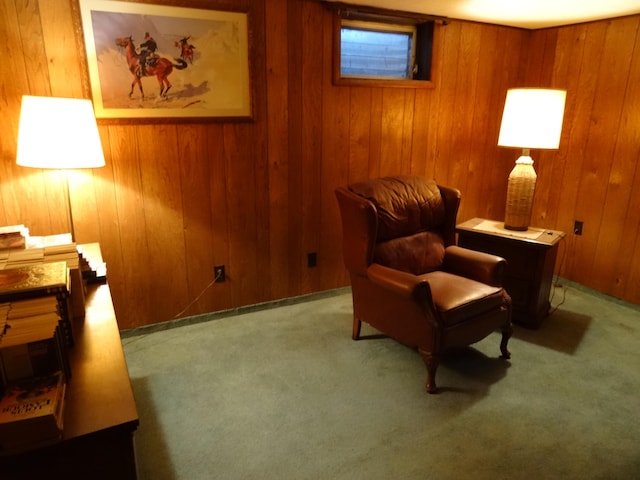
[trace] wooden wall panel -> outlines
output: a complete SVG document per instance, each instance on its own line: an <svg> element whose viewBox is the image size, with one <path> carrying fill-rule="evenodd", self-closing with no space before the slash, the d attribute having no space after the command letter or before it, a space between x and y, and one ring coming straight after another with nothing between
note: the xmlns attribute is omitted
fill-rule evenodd
<svg viewBox="0 0 640 480"><path fill-rule="evenodd" d="M542 185L549 183L549 188L542 187L541 191L554 191L560 194L555 196L556 208L548 207L546 212L538 210L544 205L534 203L533 218L537 225L549 225L555 229L567 232L564 248L565 254L562 258L560 273L568 277L573 270L575 256L569 254L574 251L577 237L572 234L574 220L585 220L576 216L575 205L580 194L579 187L580 173L583 168L589 120L597 78L592 68L582 69L580 63L587 58L590 64L599 64L606 29L606 25L601 22L565 28L559 32L558 45L559 54L555 74L555 86L567 89L565 116L559 150L545 157L544 166L541 159L537 160L538 182ZM548 212L557 212L556 216Z"/></svg>
<svg viewBox="0 0 640 480"><path fill-rule="evenodd" d="M149 296L154 309L151 313L171 319L182 310L187 302L187 285L184 225L185 210L182 202L180 174L180 165L176 125L159 125L157 126L137 126L137 131L140 165L141 184L144 207L144 223L140 227L146 240L146 254L149 262L144 269L152 289L140 291Z"/></svg>
<svg viewBox="0 0 640 480"><path fill-rule="evenodd" d="M339 267L342 261L341 242L341 226L337 204L334 194L335 186L348 184L350 131L349 127L350 109L355 107L350 102L351 87L333 87L332 82L332 43L333 27L331 15L321 7L323 31L322 60L323 64L322 75L322 152L320 176L320 197L318 219L320 224L319 235L319 263L318 268L320 275L319 289L323 290L331 288L331 285L346 285L346 271Z"/></svg>
<svg viewBox="0 0 640 480"><path fill-rule="evenodd" d="M83 64L80 60L80 55L84 54L79 47L74 26L73 1L57 2L40 1L38 4L40 13L42 30L50 82L50 94L53 96L79 98L83 96L82 86ZM26 42L31 41L25 35Z"/></svg>
<svg viewBox="0 0 640 480"><path fill-rule="evenodd" d="M391 88L384 88L382 97L381 142L380 152L381 150L380 176L384 176L397 175L407 171L405 168L403 159L404 119L406 114L405 109L405 89Z"/></svg>
<svg viewBox="0 0 640 480"><path fill-rule="evenodd" d="M494 153L497 140L498 126L494 120L499 114L502 102L496 94L491 94L495 89L487 87L496 83L500 85L499 80L493 60L494 53L498 47L499 29L484 29L480 31L481 36L476 41L482 46L476 53L477 63L475 67L477 71L477 93L469 100L475 103L471 117L472 123L466 141L470 142L480 132L484 132L480 137L476 147L470 150L467 155L468 162L466 170L460 173L466 178L463 190L464 195L459 214L460 218L471 218L472 214L484 217L494 218L488 210L489 202L477 202L471 203L466 199L477 199L489 196L492 189L501 193L502 189L491 188L492 183L497 181L500 188L505 184L504 178L496 178L495 170L488 167L499 164L499 158Z"/></svg>
<svg viewBox="0 0 640 480"><path fill-rule="evenodd" d="M593 278L592 282L598 282L597 276L592 273L593 262L605 212L603 205L609 183L617 130L619 125L620 113L624 98L623 94L627 81L627 75L620 74L627 71L633 48L633 43L624 42L625 34L629 34L627 24L634 19L624 21L608 22L602 49L601 61L593 66L597 80L590 113L584 157L581 171L579 189L582 194L578 196L575 208L576 217L585 219L585 234L575 243L573 254L578 261L574 262L573 274L578 278ZM625 67L615 76L610 75L617 64ZM603 162L602 158L608 158L609 162ZM631 25L634 29L634 39L636 25ZM611 95L612 90L618 94Z"/></svg>
<svg viewBox="0 0 640 480"><path fill-rule="evenodd" d="M619 241L624 238L627 209L623 207L629 203L635 168L638 158L638 144L632 143L634 135L629 136L629 128L638 129L623 123L623 116L634 115L628 108L637 108L632 99L637 88L638 81L630 81L631 65L635 48L637 43L639 22L637 18L629 18L610 24L604 51L605 62L600 67L599 80L599 91L594 104L594 116L592 127L598 125L597 135L590 131L590 138L609 138L610 142L605 142L600 146L593 145L589 150L592 162L601 164L601 158L611 158L609 165L603 169L603 174L597 173L598 182L602 185L599 197L602 214L594 241L590 246L590 253L593 259L588 276L593 277L592 285L599 290L613 288L612 292L619 294L616 279L612 273L615 264L611 259L595 254L599 252L616 251L623 256L630 256L634 253L628 246ZM607 80L607 74L617 67L621 71L613 78ZM612 97L606 93L610 89L620 93ZM631 42L627 39L637 39Z"/></svg>
<svg viewBox="0 0 640 480"><path fill-rule="evenodd" d="M482 95L478 92L478 72L481 59L480 53L483 47L481 34L483 29L482 25L473 23L461 28L458 46L458 61L455 71L465 75L457 74L451 103L452 110L450 114L452 118L451 129L449 136L450 150L448 155L441 164L446 165L446 169L439 170L443 173L447 171L446 178L450 179L446 184L453 185L464 193L465 199L469 193L468 189L469 177L468 173L473 153L468 147L474 143L474 137L478 137L473 125L475 109L483 103ZM469 202L465 202L459 213L463 218L466 213L465 208Z"/></svg>
<svg viewBox="0 0 640 480"><path fill-rule="evenodd" d="M351 90L350 101L350 110L349 129L350 133L349 156L349 168L348 177L350 182L355 182L365 180L369 177L369 161L371 148L371 102L372 94L370 88L355 87Z"/></svg>
<svg viewBox="0 0 640 480"><path fill-rule="evenodd" d="M568 159L572 157L569 152L569 144L575 123L568 120L573 118L577 99L577 94L567 96L565 108L565 120L560 142L560 148L553 156L540 157L536 162L535 166L539 174L537 192L535 199L536 203L533 219L535 224L544 225L566 225L570 222L570 218L560 219L565 209L561 208L562 202L566 202L568 197L567 190L572 190L569 184L570 178L564 176L571 174L567 170ZM552 76L544 86L565 89L572 92L577 92L580 77L574 73L573 66L576 58L581 59L584 53L585 39L587 32L587 24L570 29L559 30L557 37L557 47L550 47L556 49L554 72Z"/></svg>
<svg viewBox="0 0 640 480"><path fill-rule="evenodd" d="M270 285L272 294L277 298L286 297L289 289L289 272L286 264L279 259L287 258L290 247L289 238L289 226L292 222L289 212L289 191L290 185L289 178L291 167L289 160L289 152L299 152L301 145L297 142L291 146L288 132L292 131L292 138L299 138L295 131L300 125L299 119L295 118L290 121L288 105L295 99L299 102L301 96L297 93L290 96L289 79L289 50L285 44L284 48L268 49L266 54L267 62L267 83L268 87L267 104L269 183L269 200L270 204L269 225L269 261ZM287 2L281 0L273 3L266 16L265 29L267 43L275 43L287 35L288 28Z"/></svg>
<svg viewBox="0 0 640 480"><path fill-rule="evenodd" d="M227 168L227 192L228 224L230 240L229 249L229 261L227 265L228 281L232 282L231 297L232 304L243 305L262 301L259 294L260 288L258 283L270 281L271 272L266 268L258 271L258 220L257 202L266 200L259 196L257 177L256 159L253 154L252 142L247 141L251 136L250 128L245 125L226 125L224 130L225 156Z"/></svg>
<svg viewBox="0 0 640 480"><path fill-rule="evenodd" d="M12 26L3 31L10 33L12 37L7 46L21 45L24 55L20 60L19 65L4 64L7 71L19 81L2 84L8 87L26 82L26 72L29 71L29 82L32 95L51 95L51 86L49 78L49 67L46 54L40 11L38 2L22 1L24 2L16 2L15 7L18 15L17 20ZM21 38L28 38L29 42L23 42L13 35L13 29L19 28ZM8 57L3 56L3 61L14 58L19 49L12 47L13 53ZM10 7L15 6L10 2L4 2L5 6Z"/></svg>
<svg viewBox="0 0 640 480"><path fill-rule="evenodd" d="M214 1L192 0L186 3L197 8L239 9L249 12L254 118L251 122L204 123L114 124L99 127L108 166L96 171L72 172L69 183L78 242L101 241L120 327L126 328L344 286L349 283L341 258L341 226L333 190L339 185L387 174L422 174L463 190L459 221L475 216L502 218L507 179L518 152L495 145L506 88L526 85L563 87L569 90L565 125L560 151L534 153L539 179L533 222L570 232L574 219L585 221L585 236L567 235L562 275L624 299L640 303L640 253L638 138L640 83L639 16L531 32L514 28L459 21L438 27L434 55L434 89L335 86L332 82L333 20L331 12L315 0ZM5 224L25 222L36 236L68 230L64 175L15 166L15 143L21 94L85 96L84 56L74 51L75 0L10 0L0 5L0 46L5 67L0 73L2 178L0 220ZM213 284L213 265L226 265L227 282ZM318 254L318 267L307 268L307 253Z"/></svg>
<svg viewBox="0 0 640 480"><path fill-rule="evenodd" d="M380 88L371 88L370 117L369 152L368 166L369 178L375 178L381 176L381 172L382 156L381 149L383 133L382 128L382 102L384 89ZM361 107L366 109L366 104ZM358 108L355 104L352 108Z"/></svg>
<svg viewBox="0 0 640 480"><path fill-rule="evenodd" d="M633 192L639 188L636 170L639 157L638 139L629 122L640 121L637 104L637 88L640 78L637 68L640 16L623 18L540 31L532 36L527 78L536 78L545 86L567 89L567 101L561 145L559 151L539 153L537 161L538 183L534 208L534 222L567 232L564 260L561 273L568 278L614 296L637 302L640 295L629 260L634 258L638 235L637 202L635 217L629 213L636 201ZM584 221L584 232L582 236L572 234L574 220ZM540 64L545 73L537 75Z"/></svg>
<svg viewBox="0 0 640 480"><path fill-rule="evenodd" d="M455 182L449 182L449 173L453 154L458 158L461 153L453 151L453 136L457 134L454 130L455 115L452 114L455 103L455 93L459 75L466 73L458 70L460 50L460 39L463 26L462 22L452 22L440 30L443 38L442 45L442 63L439 69L439 75L434 93L438 98L438 106L431 114L435 136L434 143L435 149L434 156L428 159L432 164L433 177L439 184L454 186Z"/></svg>
<svg viewBox="0 0 640 480"><path fill-rule="evenodd" d="M184 234L185 261L187 294L180 311L175 313L181 315L192 315L206 312L212 303L210 284L212 280L212 267L215 263L211 246L211 232L213 231L211 203L203 200L209 197L211 170L211 160L208 155L207 146L207 128L202 125L181 125L177 143L181 201L183 209L183 218L182 227Z"/></svg>
<svg viewBox="0 0 640 480"><path fill-rule="evenodd" d="M149 318L153 316L151 291L158 279L151 276L147 269L153 259L148 252L145 226L145 200L142 195L143 189L141 167L138 149L138 129L127 126L109 126L109 155L114 181L113 185L116 202L117 216L115 220L119 239L117 244L108 243L102 246L104 258L107 262L107 274L111 284L114 300L114 305L119 321L132 326L138 326L149 322ZM84 236L84 232L78 232L77 238L78 242L99 240L104 244L102 232L99 239ZM121 261L113 265L111 261L117 255Z"/></svg>
<svg viewBox="0 0 640 480"><path fill-rule="evenodd" d="M224 144L224 129L218 125L206 125L206 156L204 160L208 163L210 171L209 184L209 205L211 216L210 245L201 247L210 249L213 262L208 267L219 265L229 265L230 234L228 217L229 215L227 185L227 167ZM203 304L200 308L201 313L226 309L232 305L231 298L231 282L216 283L206 292L207 296L203 298ZM200 202L207 203L207 198L200 198ZM210 279L213 280L212 270Z"/></svg>
<svg viewBox="0 0 640 480"><path fill-rule="evenodd" d="M426 165L425 158L428 158L429 134L429 117L432 111L432 102L434 95L430 90L424 89L420 89L415 92L415 99L413 107L412 138L412 146L410 158L410 173L416 175L433 176L426 172Z"/></svg>
<svg viewBox="0 0 640 480"><path fill-rule="evenodd" d="M100 239L103 257L109 260L108 267L108 277L117 279L110 286L114 298L123 299L128 292L124 284L125 261L131 263L129 259L123 258L122 241L120 230L119 209L123 204L119 202L115 169L116 165L112 155L118 151L112 148L114 144L111 140L115 127L100 126L100 131L106 166L102 168L93 170L94 187L96 204L100 206L93 215L97 219L99 232L98 236L84 237L90 239ZM128 318L125 314L126 305L124 301L120 301L115 305L118 314L122 314L123 318ZM75 197L83 198L79 191ZM136 314L141 315L144 311L140 311Z"/></svg>
<svg viewBox="0 0 640 480"><path fill-rule="evenodd" d="M300 57L294 57L295 62L290 64L290 70L294 71L299 70L302 97L300 106L294 106L301 111L295 118L301 118L300 158L292 157L300 173L292 178L300 178L300 199L294 197L292 202L299 206L300 228L293 233L300 246L299 252L303 258L296 257L289 263L293 266L289 294L293 292L307 293L319 291L321 287L321 268L307 268L305 254L314 252L322 254L320 240L322 233L320 221L321 201L321 185L323 149L323 86L324 82L323 73L325 67L324 48L324 28L318 28L318 19L322 17L317 5L311 2L303 2L302 17L300 21L301 29L301 42Z"/></svg>
<svg viewBox="0 0 640 480"><path fill-rule="evenodd" d="M610 293L619 298L625 298L635 303L640 303L640 213L640 145L640 91L640 33L636 37L634 52L621 120L621 124L615 156L617 161L614 170L618 176L619 188L615 195L617 204L610 207L624 210L626 202L626 212L624 218L618 217L623 224L614 226L619 233L618 239L623 243L623 251L604 267L598 261L594 267L594 272L603 267L603 273L613 287ZM624 200L628 194L628 203Z"/></svg>

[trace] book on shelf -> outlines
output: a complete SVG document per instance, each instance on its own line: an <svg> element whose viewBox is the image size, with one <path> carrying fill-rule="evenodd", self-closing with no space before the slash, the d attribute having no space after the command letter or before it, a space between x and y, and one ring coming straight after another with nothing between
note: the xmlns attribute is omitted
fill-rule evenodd
<svg viewBox="0 0 640 480"><path fill-rule="evenodd" d="M15 268L8 268L0 271L0 302L15 302L44 297L54 295L57 300L57 309L60 316L61 332L69 348L74 345L70 296L71 290L69 270L66 262L59 262L41 263ZM21 307L18 303L15 308Z"/></svg>
<svg viewBox="0 0 640 480"><path fill-rule="evenodd" d="M0 319L0 390L12 382L23 378L47 375L59 370L63 371L67 379L71 377L71 370L67 343L61 325L61 318L57 310L57 305L52 302L46 307L42 301L34 302L29 300L12 303L6 312L4 320ZM33 304L38 303L38 307L18 308L14 311L13 305L21 303ZM28 310L30 315L25 315Z"/></svg>
<svg viewBox="0 0 640 480"><path fill-rule="evenodd" d="M57 312L59 314L61 313L59 309L60 307L58 299L56 295L48 295L40 297L15 301L10 303L3 304L6 309L6 319L17 319L37 315Z"/></svg>
<svg viewBox="0 0 640 480"><path fill-rule="evenodd" d="M6 268L0 271L0 302L4 302L36 297L53 294L67 296L70 292L70 288L68 267L65 261L60 262L40 263L35 263L30 265L13 268Z"/></svg>
<svg viewBox="0 0 640 480"><path fill-rule="evenodd" d="M32 377L11 383L4 394L0 399L0 454L11 454L55 443L61 440L62 436L64 420L64 406L66 386L65 378L63 372L55 372L50 375L38 377Z"/></svg>

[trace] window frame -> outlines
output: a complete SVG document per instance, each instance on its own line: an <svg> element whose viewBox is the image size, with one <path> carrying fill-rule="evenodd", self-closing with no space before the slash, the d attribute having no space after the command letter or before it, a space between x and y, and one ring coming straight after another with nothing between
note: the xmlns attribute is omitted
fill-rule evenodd
<svg viewBox="0 0 640 480"><path fill-rule="evenodd" d="M416 15L400 12L369 8L364 10L357 8L353 5L335 4L339 6L333 9L333 72L332 79L334 85L384 87L436 88L434 80L437 76L437 49L440 44L441 27L447 24L449 20L438 17ZM430 65L429 72L429 80L380 77L352 76L341 76L341 30L344 22L353 20L375 24L414 25L417 31L415 58L419 61L428 61ZM423 34L431 35L431 47L428 52L421 51L420 39L421 29Z"/></svg>

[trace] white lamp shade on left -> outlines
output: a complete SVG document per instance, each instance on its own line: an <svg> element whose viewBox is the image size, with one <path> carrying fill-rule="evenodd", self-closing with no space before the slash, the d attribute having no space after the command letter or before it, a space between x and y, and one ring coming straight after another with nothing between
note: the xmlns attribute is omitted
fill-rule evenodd
<svg viewBox="0 0 640 480"><path fill-rule="evenodd" d="M30 96L23 96L19 124L16 164L27 167L53 169L72 169L95 168L105 166L105 161L93 108L91 100L81 99Z"/></svg>

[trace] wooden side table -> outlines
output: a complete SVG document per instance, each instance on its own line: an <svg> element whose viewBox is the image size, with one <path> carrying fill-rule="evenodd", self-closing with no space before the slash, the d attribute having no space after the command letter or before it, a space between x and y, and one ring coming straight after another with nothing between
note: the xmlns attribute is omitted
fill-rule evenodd
<svg viewBox="0 0 640 480"><path fill-rule="evenodd" d="M549 299L559 242L565 236L565 232L531 227L525 232L505 230L503 222L478 218L474 218L456 226L459 246L500 256L506 259L508 264L505 274L504 284L513 301L513 322L532 328L538 328L550 309Z"/></svg>

